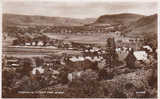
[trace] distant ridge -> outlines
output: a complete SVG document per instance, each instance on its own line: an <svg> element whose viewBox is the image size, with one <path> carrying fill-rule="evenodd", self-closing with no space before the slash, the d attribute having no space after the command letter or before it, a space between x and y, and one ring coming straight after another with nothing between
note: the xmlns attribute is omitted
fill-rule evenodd
<svg viewBox="0 0 160 99"><path fill-rule="evenodd" d="M132 37L141 36L147 36L151 38L157 37L157 14L152 15L148 16L141 15L137 14L125 13L119 13L121 14L103 15L96 19L94 18L79 19L62 17L56 17L38 16L23 15L9 14L3 14L3 26L8 25L44 25L61 26L82 26L90 24L89 25L91 26L105 24L112 24L110 25L121 24L127 26L127 28L123 31L126 36L134 36Z"/></svg>
<svg viewBox="0 0 160 99"><path fill-rule="evenodd" d="M85 24L92 23L97 19L94 18L79 19L74 18L60 17L50 17L46 16L30 15L25 15L9 14L5 14L7 13L3 14L3 24L6 25L46 25L61 26L81 26Z"/></svg>
<svg viewBox="0 0 160 99"><path fill-rule="evenodd" d="M144 36L155 37L157 34L157 14L152 15L148 16L141 15L137 14L125 13L120 13L120 14L104 15L100 16L94 23L90 24L90 25L111 24L111 25L120 24L125 25L127 27L124 31L124 34L127 36L131 36L135 37L140 36Z"/></svg>
<svg viewBox="0 0 160 99"><path fill-rule="evenodd" d="M114 24L112 25L117 24L130 24L130 23L135 21L145 16L143 15L136 14L126 13L121 13L119 14L105 15L100 16L93 24L93 25L96 24L106 24L104 23L109 24Z"/></svg>

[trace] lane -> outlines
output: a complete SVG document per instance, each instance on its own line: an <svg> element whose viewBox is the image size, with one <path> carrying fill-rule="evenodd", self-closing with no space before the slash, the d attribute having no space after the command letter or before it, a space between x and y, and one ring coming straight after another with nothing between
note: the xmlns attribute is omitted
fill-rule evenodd
<svg viewBox="0 0 160 99"><path fill-rule="evenodd" d="M53 48L49 47L51 48L45 47L17 47L12 46L8 47L3 47L3 55L12 56L20 56L24 57L24 56L28 57L35 56L42 56L55 54L60 55L64 53L71 54L81 54L81 51L75 50L73 50L69 49L71 50L66 49L68 50L62 49Z"/></svg>

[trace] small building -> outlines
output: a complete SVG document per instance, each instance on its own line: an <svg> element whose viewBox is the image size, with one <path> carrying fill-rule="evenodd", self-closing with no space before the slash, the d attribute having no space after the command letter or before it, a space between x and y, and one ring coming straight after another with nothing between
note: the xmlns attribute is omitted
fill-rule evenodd
<svg viewBox="0 0 160 99"><path fill-rule="evenodd" d="M36 42L32 42L32 45L35 46L36 46Z"/></svg>
<svg viewBox="0 0 160 99"><path fill-rule="evenodd" d="M119 36L119 37L115 39L116 45L117 47L121 47L124 46L128 48L133 48L134 50L138 50L143 46L144 42L144 38L143 37L133 36Z"/></svg>
<svg viewBox="0 0 160 99"><path fill-rule="evenodd" d="M25 42L25 46L30 46L33 45L29 42Z"/></svg>
<svg viewBox="0 0 160 99"><path fill-rule="evenodd" d="M17 58L11 58L7 59L7 66L12 67L19 67L20 66L19 61Z"/></svg>
<svg viewBox="0 0 160 99"><path fill-rule="evenodd" d="M32 74L35 75L38 71L38 73L43 74L44 72L44 68L40 67L35 67L34 69L33 67Z"/></svg>
<svg viewBox="0 0 160 99"><path fill-rule="evenodd" d="M61 60L57 57L44 57L44 66L45 66L49 67L54 68L61 63Z"/></svg>
<svg viewBox="0 0 160 99"><path fill-rule="evenodd" d="M39 46L43 46L44 45L43 41L39 41L37 45Z"/></svg>
<svg viewBox="0 0 160 99"><path fill-rule="evenodd" d="M144 51L136 51L133 53L137 60L139 60L143 61L147 60L148 54Z"/></svg>

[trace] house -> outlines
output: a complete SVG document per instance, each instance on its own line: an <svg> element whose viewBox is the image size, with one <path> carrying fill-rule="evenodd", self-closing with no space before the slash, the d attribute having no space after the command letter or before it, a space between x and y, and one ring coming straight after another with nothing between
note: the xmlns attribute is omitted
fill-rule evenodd
<svg viewBox="0 0 160 99"><path fill-rule="evenodd" d="M80 78L82 73L83 73L83 71L80 71L76 72L68 73L67 79L71 82L75 79Z"/></svg>
<svg viewBox="0 0 160 99"><path fill-rule="evenodd" d="M37 45L39 46L43 46L44 45L43 41L39 41Z"/></svg>
<svg viewBox="0 0 160 99"><path fill-rule="evenodd" d="M81 57L75 57L75 56L69 59L69 60L73 62L84 61L84 57L79 56Z"/></svg>
<svg viewBox="0 0 160 99"><path fill-rule="evenodd" d="M44 68L40 67L35 67L34 69L33 67L32 74L34 75L38 72L41 74L45 73L44 72Z"/></svg>
<svg viewBox="0 0 160 99"><path fill-rule="evenodd" d="M29 42L25 42L25 46L30 46L33 45Z"/></svg>
<svg viewBox="0 0 160 99"><path fill-rule="evenodd" d="M62 64L61 63L61 59L59 57L53 56L55 57L47 56L45 57L44 58L44 66L47 67L45 66L49 67L53 68L51 69L56 68L56 65Z"/></svg>
<svg viewBox="0 0 160 99"><path fill-rule="evenodd" d="M17 58L11 58L7 59L7 66L12 67L19 67L20 66L19 61Z"/></svg>
<svg viewBox="0 0 160 99"><path fill-rule="evenodd" d="M92 62L98 62L102 60L103 58L104 57L99 57L95 56L93 57L87 56L84 58Z"/></svg>
<svg viewBox="0 0 160 99"><path fill-rule="evenodd" d="M142 60L143 61L147 60L148 54L144 51L134 51L134 53L133 53L137 60Z"/></svg>
<svg viewBox="0 0 160 99"><path fill-rule="evenodd" d="M116 52L119 58L118 57L119 61L124 61L125 59L128 55L130 48L129 49L125 47L121 47L123 48L116 48Z"/></svg>
<svg viewBox="0 0 160 99"><path fill-rule="evenodd" d="M65 41L62 43L64 44L64 48L68 48L66 49L71 48L72 48L72 46L71 42Z"/></svg>
<svg viewBox="0 0 160 99"><path fill-rule="evenodd" d="M145 46L142 47L150 52L153 52L153 50L149 45L145 45Z"/></svg>
<svg viewBox="0 0 160 99"><path fill-rule="evenodd" d="M97 66L99 70L101 70L105 68L106 66L106 60L105 59L101 60L100 63L99 61Z"/></svg>
<svg viewBox="0 0 160 99"><path fill-rule="evenodd" d="M75 70L81 70L90 68L91 69L98 69L97 65L98 65L99 62L103 60L103 57L93 56L95 57L87 56L74 56L70 58L69 59L67 62L68 66L72 67L70 68L75 68Z"/></svg>
<svg viewBox="0 0 160 99"><path fill-rule="evenodd" d="M118 37L119 35L120 37L121 33L120 31L116 31L115 33Z"/></svg>
<svg viewBox="0 0 160 99"><path fill-rule="evenodd" d="M54 67L55 65L56 63L57 65L57 60L55 59L44 59L44 65L50 67Z"/></svg>
<svg viewBox="0 0 160 99"><path fill-rule="evenodd" d="M129 36L125 37L127 36L120 36L116 38L115 37L116 46L118 47L122 47L123 46L133 48L134 50L138 50L142 47L140 46L143 46L144 42L144 38L143 37Z"/></svg>
<svg viewBox="0 0 160 99"><path fill-rule="evenodd" d="M36 46L36 42L32 42L32 45L35 46Z"/></svg>

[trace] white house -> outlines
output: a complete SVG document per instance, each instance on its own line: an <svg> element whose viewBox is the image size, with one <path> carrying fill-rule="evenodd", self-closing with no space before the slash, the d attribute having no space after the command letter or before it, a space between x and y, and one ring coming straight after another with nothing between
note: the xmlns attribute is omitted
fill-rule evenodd
<svg viewBox="0 0 160 99"><path fill-rule="evenodd" d="M80 78L82 73L84 72L82 71L78 71L80 72L73 72L68 74L67 79L71 82L74 80L72 79L79 78Z"/></svg>
<svg viewBox="0 0 160 99"><path fill-rule="evenodd" d="M26 41L25 46L31 46L31 43L27 42Z"/></svg>
<svg viewBox="0 0 160 99"><path fill-rule="evenodd" d="M143 61L147 60L148 54L144 51L134 51L134 53L133 53L137 60L142 60Z"/></svg>
<svg viewBox="0 0 160 99"><path fill-rule="evenodd" d="M32 74L35 75L37 70L38 71L39 71L40 74L43 74L44 73L44 69L41 67L37 67L32 70Z"/></svg>
<svg viewBox="0 0 160 99"><path fill-rule="evenodd" d="M84 61L84 57L78 56L80 57L75 57L75 56L69 59L69 60L73 62L82 61Z"/></svg>
<svg viewBox="0 0 160 99"><path fill-rule="evenodd" d="M32 45L35 46L37 44L34 42L32 42Z"/></svg>
<svg viewBox="0 0 160 99"><path fill-rule="evenodd" d="M37 45L39 46L43 46L43 42L41 41L39 41Z"/></svg>
<svg viewBox="0 0 160 99"><path fill-rule="evenodd" d="M153 52L152 48L150 46L146 45L142 47L146 49L150 51L148 52Z"/></svg>

